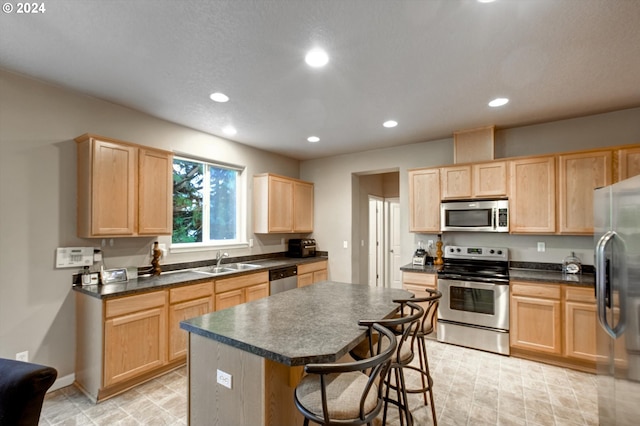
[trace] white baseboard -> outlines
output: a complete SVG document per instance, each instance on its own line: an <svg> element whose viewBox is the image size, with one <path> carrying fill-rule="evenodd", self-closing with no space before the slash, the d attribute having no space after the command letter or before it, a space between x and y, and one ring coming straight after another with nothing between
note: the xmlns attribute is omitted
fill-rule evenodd
<svg viewBox="0 0 640 426"><path fill-rule="evenodd" d="M51 392L73 384L75 380L75 374L70 374L63 377L61 377L57 378L53 385L51 387L47 392Z"/></svg>

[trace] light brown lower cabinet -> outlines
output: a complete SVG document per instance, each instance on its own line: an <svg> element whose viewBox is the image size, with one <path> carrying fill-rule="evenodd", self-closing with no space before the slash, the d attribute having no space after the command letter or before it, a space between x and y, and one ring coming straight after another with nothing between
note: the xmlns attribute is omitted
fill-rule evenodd
<svg viewBox="0 0 640 426"><path fill-rule="evenodd" d="M247 302L269 296L269 276L268 272L259 272L257 273L228 278L215 281L215 307L216 311L232 307Z"/></svg>
<svg viewBox="0 0 640 426"><path fill-rule="evenodd" d="M325 260L317 262L309 263L298 265L297 269L298 281L297 286L302 287L313 284L318 282L327 280L328 276L327 266L328 262Z"/></svg>
<svg viewBox="0 0 640 426"><path fill-rule="evenodd" d="M213 311L213 281L174 288L101 300L76 291L76 384L93 401L102 401L185 363L186 359L186 333L179 328L180 321Z"/></svg>
<svg viewBox="0 0 640 426"><path fill-rule="evenodd" d="M76 385L94 402L101 401L123 392L141 383L182 365L186 362L187 346L187 333L180 328L181 321L217 310L269 296L269 272L264 271L213 281L207 281L161 290L103 300L75 291L76 303Z"/></svg>
<svg viewBox="0 0 640 426"><path fill-rule="evenodd" d="M562 351L561 326L561 290L559 286L546 284L512 283L511 288L510 319L510 347L526 349L538 352L560 355Z"/></svg>
<svg viewBox="0 0 640 426"><path fill-rule="evenodd" d="M412 293L413 293L416 298L428 297L430 295L425 290L425 288L436 290L437 288L437 278L436 274L417 272L410 272L402 271L402 279L403 289ZM426 310L428 303L418 303ZM435 338L436 334L435 330L429 337ZM436 317L437 322L437 313L435 313Z"/></svg>
<svg viewBox="0 0 640 426"><path fill-rule="evenodd" d="M214 310L213 285L213 281L203 283L190 285L169 289L169 360L171 361L179 359L186 360L188 345L188 333L180 328L180 322L187 319L201 316Z"/></svg>
<svg viewBox="0 0 640 426"><path fill-rule="evenodd" d="M106 317L104 329L105 340L104 349L104 385L109 386L142 374L157 368L165 364L167 359L166 310L166 291L161 291L106 301ZM133 346L131 342L138 342Z"/></svg>
<svg viewBox="0 0 640 426"><path fill-rule="evenodd" d="M511 281L510 338L512 355L549 363L594 372L597 359L596 334L599 329L597 322L595 298L593 288L569 285L562 283L539 283Z"/></svg>

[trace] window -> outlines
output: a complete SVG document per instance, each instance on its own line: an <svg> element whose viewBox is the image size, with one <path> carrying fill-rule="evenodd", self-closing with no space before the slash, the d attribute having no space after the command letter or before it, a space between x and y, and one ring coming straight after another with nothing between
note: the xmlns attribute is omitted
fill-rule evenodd
<svg viewBox="0 0 640 426"><path fill-rule="evenodd" d="M243 242L244 216L242 212L242 170L238 168L191 159L174 157L173 166L173 223L172 246L192 247L201 246L231 245Z"/></svg>

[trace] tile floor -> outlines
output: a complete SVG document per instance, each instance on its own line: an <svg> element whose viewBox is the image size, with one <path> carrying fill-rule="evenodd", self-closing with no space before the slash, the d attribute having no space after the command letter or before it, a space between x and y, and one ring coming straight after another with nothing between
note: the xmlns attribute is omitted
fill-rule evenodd
<svg viewBox="0 0 640 426"><path fill-rule="evenodd" d="M436 411L439 425L598 425L596 383L595 376L588 374L515 358L502 356L441 343L429 340L427 344L431 371L433 376ZM39 425L187 425L186 391L187 385L186 368L182 367L96 406L74 387L70 386L47 394ZM415 425L426 426L432 424L430 407L422 406L421 395L410 395ZM390 409L388 424L395 426L399 424L396 410ZM419 377L409 377L408 382L417 381Z"/></svg>

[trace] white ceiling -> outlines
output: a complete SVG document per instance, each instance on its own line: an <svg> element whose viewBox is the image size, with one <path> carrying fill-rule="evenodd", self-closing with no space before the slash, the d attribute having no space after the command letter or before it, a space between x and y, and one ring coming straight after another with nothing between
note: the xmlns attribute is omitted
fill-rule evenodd
<svg viewBox="0 0 640 426"><path fill-rule="evenodd" d="M44 0L45 13L27 15L7 12L0 14L0 67L70 88L215 135L300 159L307 159L450 137L453 131L493 124L502 128L640 106L640 0L500 0L485 5L474 0L281 0L277 1L115 0ZM318 45L326 49L331 62L322 69L310 69L303 60L307 50ZM512 100L503 108L490 109L486 102L500 95ZM220 105L208 99L213 91L225 92L232 100ZM225 136L220 129L231 124L239 131L234 137ZM389 118L400 122L396 128L384 129L381 123ZM314 144L305 141L312 134L322 139Z"/></svg>

